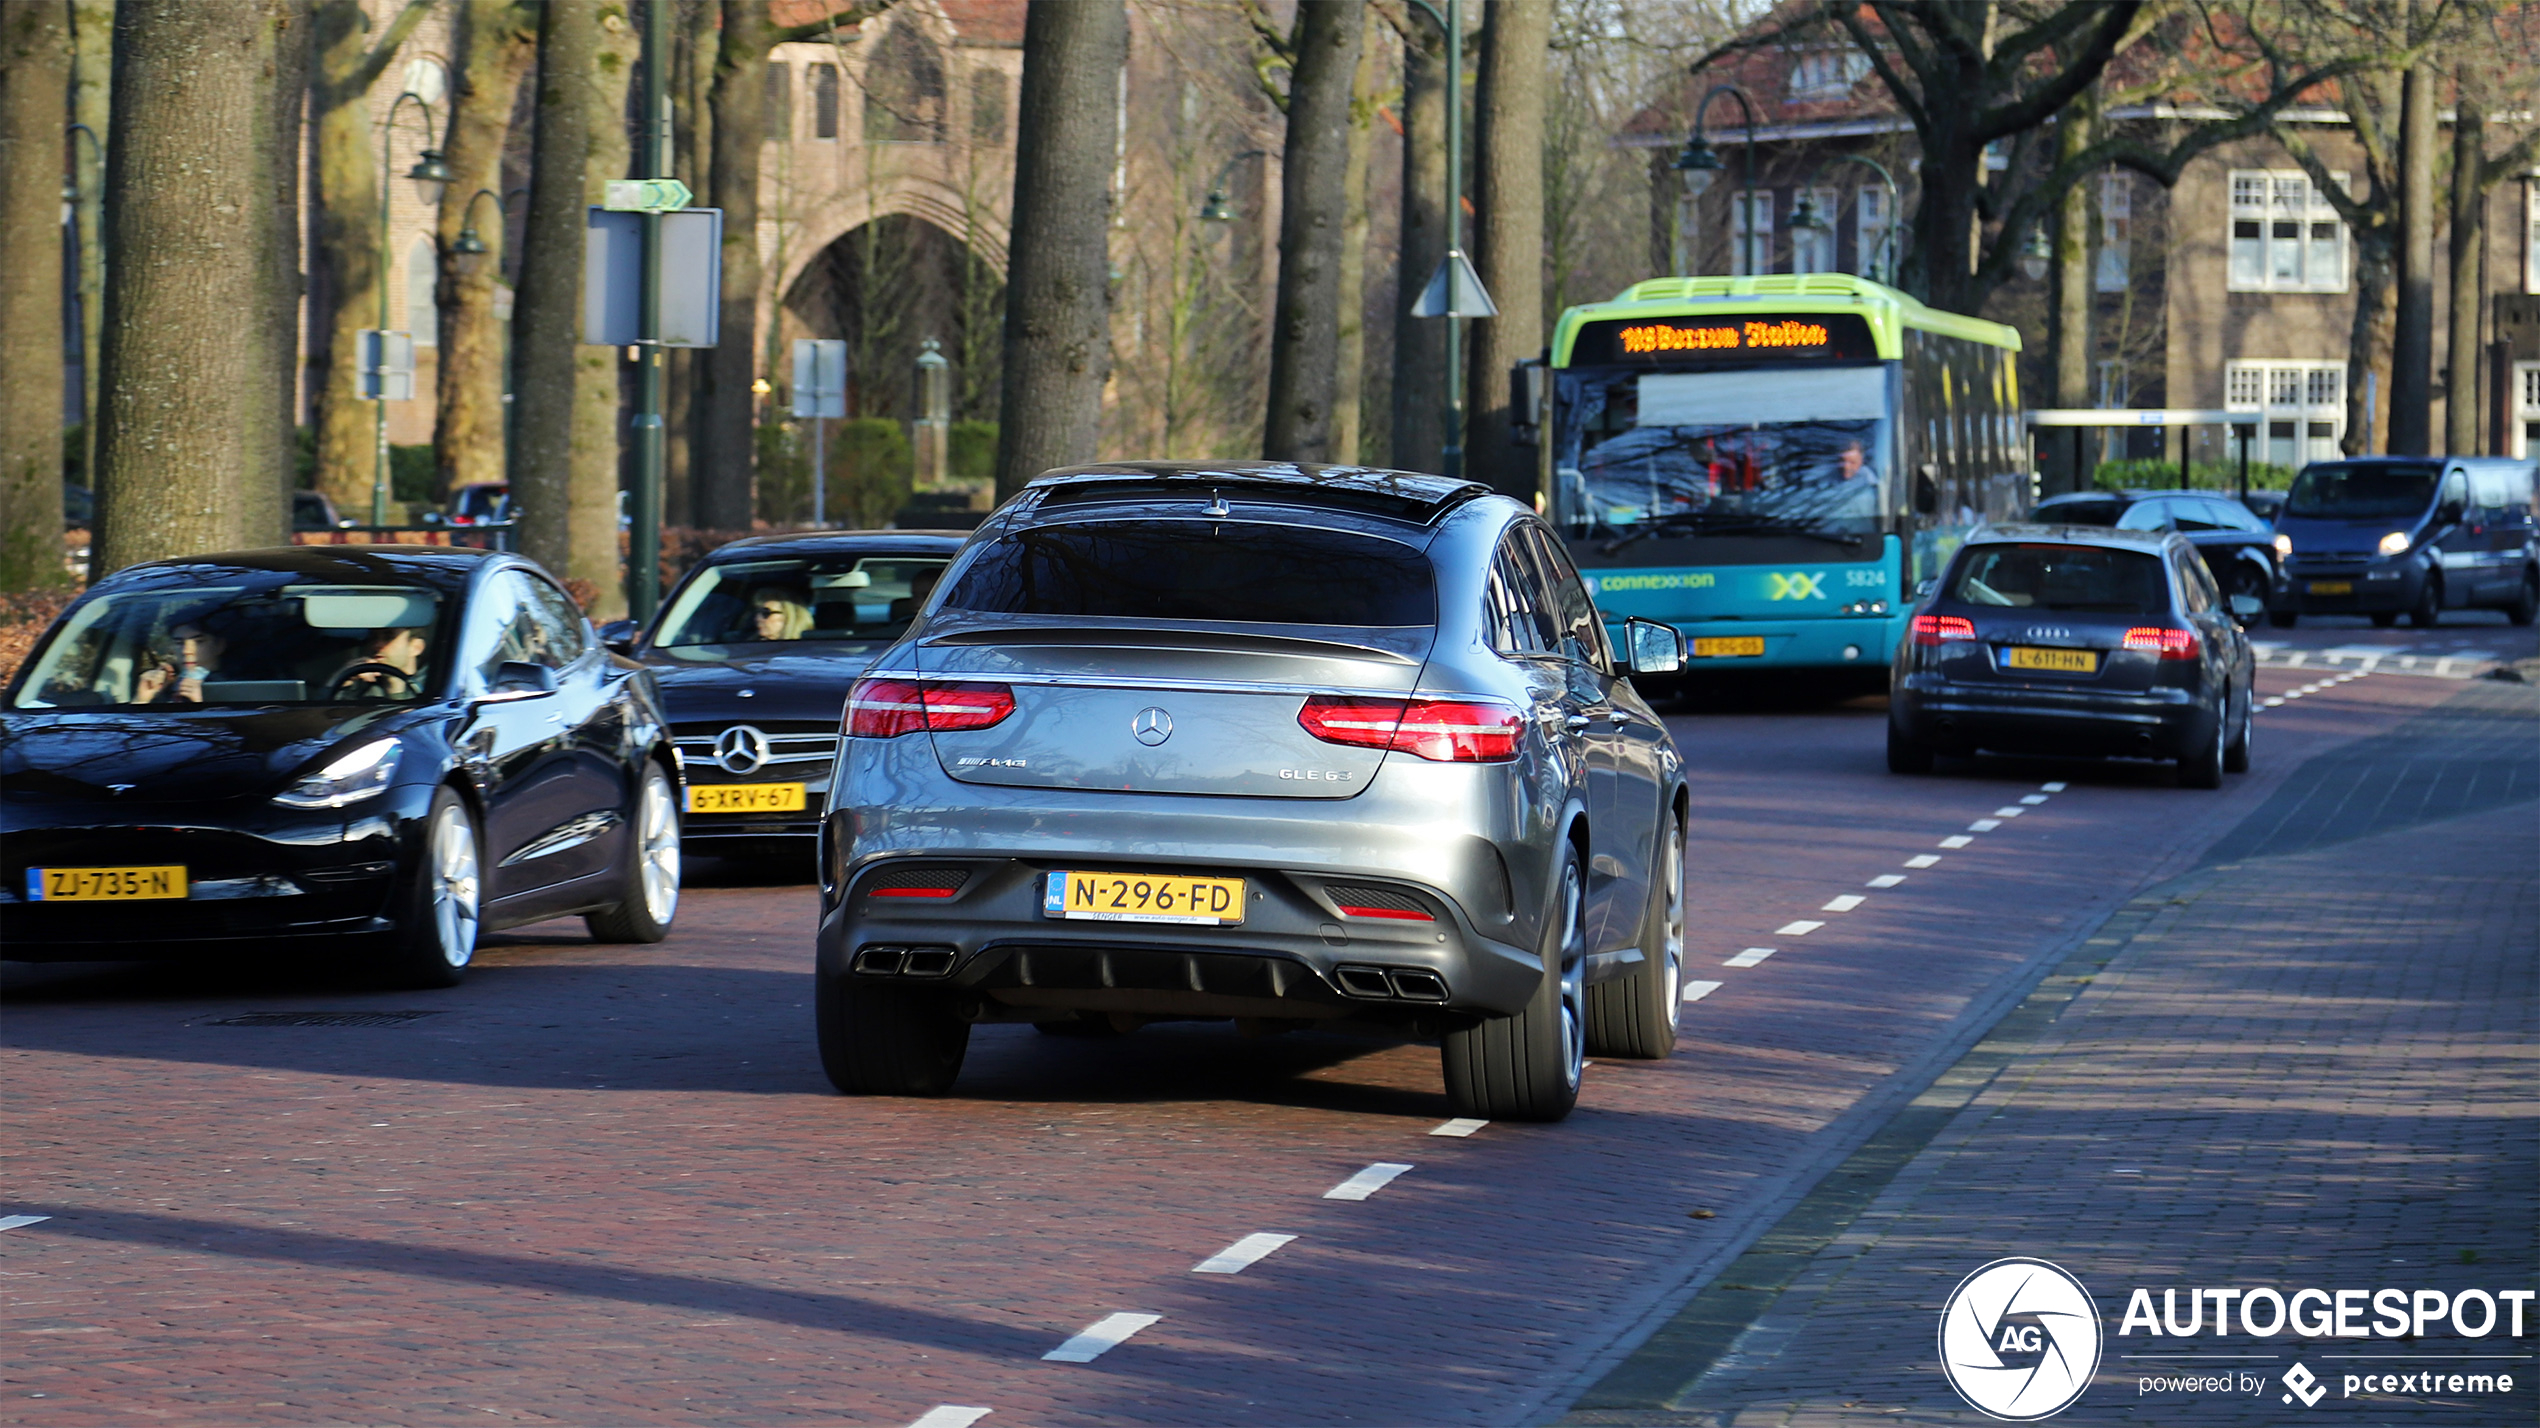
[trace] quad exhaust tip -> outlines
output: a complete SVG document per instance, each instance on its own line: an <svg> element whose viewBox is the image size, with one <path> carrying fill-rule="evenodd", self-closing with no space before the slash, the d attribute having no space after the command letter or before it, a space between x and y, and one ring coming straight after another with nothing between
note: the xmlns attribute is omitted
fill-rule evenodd
<svg viewBox="0 0 2540 1428"><path fill-rule="evenodd" d="M1345 993L1359 998L1441 1003L1450 999L1449 987L1435 971L1423 969L1345 965L1335 969L1334 976Z"/></svg>
<svg viewBox="0 0 2540 1428"><path fill-rule="evenodd" d="M958 950L952 947L922 946L875 945L859 949L853 963L853 972L864 975L922 978L941 978L949 975L958 959Z"/></svg>

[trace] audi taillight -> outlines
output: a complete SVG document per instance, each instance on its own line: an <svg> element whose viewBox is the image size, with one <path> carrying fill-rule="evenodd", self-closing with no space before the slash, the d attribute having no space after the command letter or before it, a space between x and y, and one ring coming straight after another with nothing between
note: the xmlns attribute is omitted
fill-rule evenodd
<svg viewBox="0 0 2540 1428"><path fill-rule="evenodd" d="M1015 703L1010 686L995 683L922 681L888 678L869 678L857 681L848 698L843 732L849 737L892 738L923 729L940 732L989 728L1013 714Z"/></svg>
<svg viewBox="0 0 2540 1428"><path fill-rule="evenodd" d="M1404 752L1432 761L1494 762L1515 759L1523 728L1523 717L1513 708L1493 702L1420 698L1394 699L1314 695L1304 703L1297 720L1310 735L1327 743Z"/></svg>
<svg viewBox="0 0 2540 1428"><path fill-rule="evenodd" d="M2156 652L2162 660L2184 660L2197 658L2200 652L2197 634L2192 629L2163 627L2133 627L2126 632L2123 642L2124 649Z"/></svg>
<svg viewBox="0 0 2540 1428"><path fill-rule="evenodd" d="M1913 617L1911 628L1912 641L1917 645L1936 646L1945 642L1976 639L1976 632L1971 620L1965 617L1943 615L1921 614Z"/></svg>

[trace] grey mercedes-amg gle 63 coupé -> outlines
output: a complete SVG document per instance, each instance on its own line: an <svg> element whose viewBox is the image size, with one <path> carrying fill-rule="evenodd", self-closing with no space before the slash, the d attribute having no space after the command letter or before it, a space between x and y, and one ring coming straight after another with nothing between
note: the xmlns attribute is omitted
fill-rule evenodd
<svg viewBox="0 0 2540 1428"><path fill-rule="evenodd" d="M1340 1025L1441 1042L1448 1095L1459 1115L1554 1121L1572 1109L1585 1053L1658 1059L1672 1051L1682 963L1687 791L1678 750L1627 676L1677 670L1684 642L1670 627L1632 620L1618 653L1558 540L1530 508L1465 481L1360 468L1134 462L1044 474L975 532L912 627L853 689L824 821L817 985L819 1043L828 1077L848 1093L937 1094L954 1083L974 1023L1031 1022L1050 1032L1112 1033L1162 1019L1230 1019L1249 1032Z"/></svg>

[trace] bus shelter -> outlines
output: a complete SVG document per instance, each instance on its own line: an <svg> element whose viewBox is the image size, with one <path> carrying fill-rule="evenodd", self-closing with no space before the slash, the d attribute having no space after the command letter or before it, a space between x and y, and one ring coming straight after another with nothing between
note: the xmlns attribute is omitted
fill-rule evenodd
<svg viewBox="0 0 2540 1428"><path fill-rule="evenodd" d="M2199 409L2035 409L2022 414L2027 427L2042 434L2045 428L2066 428L2072 431L2073 469L2078 480L2084 461L2083 433L2089 429L2158 427L2179 429L2178 455L2182 487L2193 487L2189 459L2189 429L2201 425L2219 425L2235 429L2238 445L2238 494L2245 501L2249 488L2250 446L2262 415L2258 412Z"/></svg>

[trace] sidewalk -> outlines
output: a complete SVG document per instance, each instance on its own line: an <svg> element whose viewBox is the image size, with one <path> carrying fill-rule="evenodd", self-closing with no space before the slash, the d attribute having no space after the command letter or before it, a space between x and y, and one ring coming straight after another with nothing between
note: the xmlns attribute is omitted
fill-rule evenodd
<svg viewBox="0 0 2540 1428"><path fill-rule="evenodd" d="M1569 1424L1986 1423L1942 1378L1935 1348L1942 1305L1962 1276L2001 1256L2035 1256L2066 1268L2093 1291L2106 1334L2095 1382L2055 1423L2279 1424L2306 1411L2283 1402L2273 1379L2300 1359L2324 1379L2402 1365L2335 1363L2335 1357L2421 1347L2392 1341L2117 1337L2129 1289L2202 1286L2531 1289L2540 1278L2540 1046L2534 1002L2540 970L2540 691L2486 682L2365 746L2305 768L2193 872L2154 890L2119 913L1987 1039L1563 1418ZM2345 1422L2528 1423L2540 1416L2540 1358L2482 1366L2515 1375L2511 1397L2320 1402ZM2181 1367L2120 1357L2192 1348L2268 1379L2260 1395L2140 1394L2140 1376ZM2534 1321L2524 1339L2428 1337L2424 1349L2532 1354L2540 1334ZM2391 783L2393 761L2434 777L2430 795Z"/></svg>

